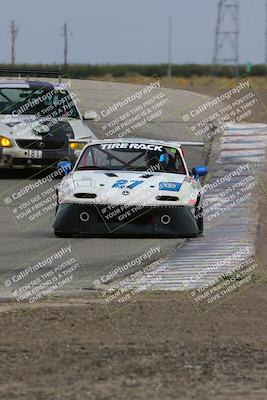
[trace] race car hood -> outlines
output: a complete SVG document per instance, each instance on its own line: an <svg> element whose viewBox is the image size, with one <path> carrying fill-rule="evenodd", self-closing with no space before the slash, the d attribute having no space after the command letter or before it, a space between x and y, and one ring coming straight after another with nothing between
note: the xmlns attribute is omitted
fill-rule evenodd
<svg viewBox="0 0 267 400"><path fill-rule="evenodd" d="M88 202L102 204L125 204L146 205L154 204L157 196L179 196L180 197L184 191L184 186L189 184L186 181L186 175L169 173L152 173L131 171L108 171L75 171L64 178L60 186L59 194L62 194L61 202L67 201L68 202ZM96 197L87 198L85 194L89 194ZM63 194L65 191L65 197Z"/></svg>
<svg viewBox="0 0 267 400"><path fill-rule="evenodd" d="M74 138L77 139L86 139L95 140L97 139L95 135L89 127L83 123L83 121L79 119L68 119L68 121L74 133Z"/></svg>
<svg viewBox="0 0 267 400"><path fill-rule="evenodd" d="M61 120L53 118L49 119L32 117L28 115L23 116L4 115L6 116L1 116L0 123L0 130L3 135L8 132L13 139L24 139L41 140L47 136L54 136L60 133L64 133L69 139L73 139L74 137L73 129L67 120Z"/></svg>
<svg viewBox="0 0 267 400"><path fill-rule="evenodd" d="M11 138L17 139L21 138L25 139L42 140L43 137L47 135L56 135L59 131L64 134L70 139L83 139L81 138L95 139L95 136L91 130L86 126L84 124L82 120L70 118L66 119L54 118L45 119L44 117L38 119L36 116L26 115L0 115L0 134L7 136L11 135Z"/></svg>
<svg viewBox="0 0 267 400"><path fill-rule="evenodd" d="M125 171L121 171L111 170L99 171L95 170L93 171L75 171L72 175L73 179L78 182L94 181L99 184L104 184L108 188L112 188L115 183L119 180L142 180L145 186L151 186L151 181L155 180L155 178L165 180L172 182L174 181L180 183L182 183L186 175L180 174L169 173L153 172Z"/></svg>

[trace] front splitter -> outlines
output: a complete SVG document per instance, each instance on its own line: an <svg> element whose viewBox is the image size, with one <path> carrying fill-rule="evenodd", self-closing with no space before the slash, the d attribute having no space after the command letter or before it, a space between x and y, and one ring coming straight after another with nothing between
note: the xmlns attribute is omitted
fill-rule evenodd
<svg viewBox="0 0 267 400"><path fill-rule="evenodd" d="M183 206L169 206L147 207L133 206L129 207L119 206L84 204L60 204L57 211L55 221L53 226L56 234L62 236L70 234L91 236L98 237L102 236L107 237L121 236L172 237L195 237L199 233L194 212L194 208Z"/></svg>

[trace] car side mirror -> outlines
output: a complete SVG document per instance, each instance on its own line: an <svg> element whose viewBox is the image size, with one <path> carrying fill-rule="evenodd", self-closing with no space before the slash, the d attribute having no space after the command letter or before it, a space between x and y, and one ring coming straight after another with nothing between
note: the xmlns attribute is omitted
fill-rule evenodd
<svg viewBox="0 0 267 400"><path fill-rule="evenodd" d="M204 166L197 166L192 169L192 173L195 178L203 177L203 176L207 175L208 171L208 168Z"/></svg>
<svg viewBox="0 0 267 400"><path fill-rule="evenodd" d="M98 120L99 118L98 114L96 113L98 112L92 111L86 111L83 116L83 119L86 120Z"/></svg>
<svg viewBox="0 0 267 400"><path fill-rule="evenodd" d="M57 164L56 168L57 170L62 172L65 176L66 175L70 173L72 169L72 165L69 161L63 160L65 161L61 161Z"/></svg>

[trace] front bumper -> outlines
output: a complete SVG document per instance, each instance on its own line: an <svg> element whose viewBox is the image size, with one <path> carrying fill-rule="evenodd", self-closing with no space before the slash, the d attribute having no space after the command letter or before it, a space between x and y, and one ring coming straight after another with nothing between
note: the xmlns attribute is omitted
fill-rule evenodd
<svg viewBox="0 0 267 400"><path fill-rule="evenodd" d="M89 236L145 236L172 237L195 237L199 234L193 207L181 206L133 207L122 208L123 206L96 205L88 204L60 204L58 207L54 224L55 233L60 234L79 234Z"/></svg>
<svg viewBox="0 0 267 400"><path fill-rule="evenodd" d="M26 167L37 166L52 166L63 159L70 160L70 153L68 148L65 148L57 150L42 150L41 157L36 158L32 158L28 156L27 150L23 149L10 148L0 148L0 168L10 168L22 166L28 166Z"/></svg>

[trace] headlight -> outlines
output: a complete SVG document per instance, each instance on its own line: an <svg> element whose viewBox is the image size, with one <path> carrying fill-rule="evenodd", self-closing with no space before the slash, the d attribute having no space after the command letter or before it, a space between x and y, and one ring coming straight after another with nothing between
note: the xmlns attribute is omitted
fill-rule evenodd
<svg viewBox="0 0 267 400"><path fill-rule="evenodd" d="M78 142L70 142L70 144L69 145L71 150L82 150L86 143Z"/></svg>
<svg viewBox="0 0 267 400"><path fill-rule="evenodd" d="M11 143L10 139L7 138L3 136L0 136L0 147L12 147L12 143Z"/></svg>

